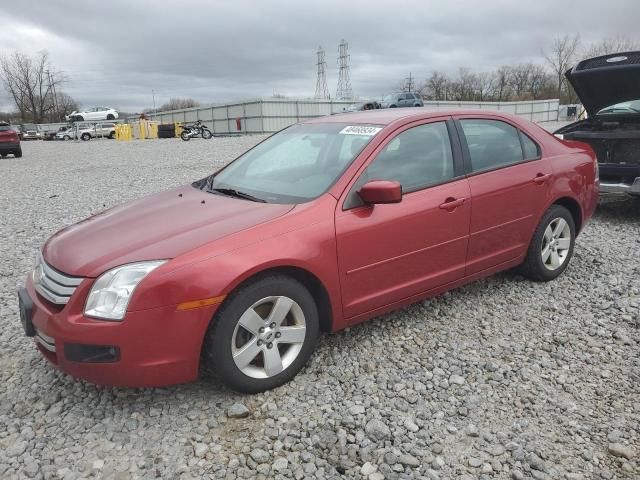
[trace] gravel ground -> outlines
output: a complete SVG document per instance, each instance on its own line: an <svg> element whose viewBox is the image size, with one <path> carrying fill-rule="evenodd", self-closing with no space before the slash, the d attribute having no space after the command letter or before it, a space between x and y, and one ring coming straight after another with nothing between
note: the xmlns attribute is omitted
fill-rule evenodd
<svg viewBox="0 0 640 480"><path fill-rule="evenodd" d="M271 392L247 397L204 382L164 389L103 389L68 377L47 364L20 329L15 293L43 241L58 229L111 205L200 178L257 141L260 137L183 141L174 140L121 143L113 141L23 143L24 158L0 160L0 209L2 213L0 247L0 478L297 478L428 478L433 479L514 478L557 479L640 478L640 204L625 199L604 201L593 220L579 238L571 268L557 282L534 284L513 273L504 273L379 318L344 332L323 337L307 368L290 383Z"/></svg>

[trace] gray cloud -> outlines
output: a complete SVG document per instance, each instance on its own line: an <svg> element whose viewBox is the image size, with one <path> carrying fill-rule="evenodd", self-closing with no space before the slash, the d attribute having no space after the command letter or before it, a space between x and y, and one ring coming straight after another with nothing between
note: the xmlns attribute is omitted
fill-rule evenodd
<svg viewBox="0 0 640 480"><path fill-rule="evenodd" d="M315 85L315 49L322 44L327 52L329 89L334 94L337 80L336 53L341 37L350 41L353 92L361 96L377 96L397 85L410 71L421 81L435 70L453 72L462 66L477 70L490 70L504 64L533 61L542 62L542 52L558 34L579 33L585 44L619 33L634 38L640 13L638 0L613 0L605 4L595 0L570 1L540 0L525 2L507 0L443 2L439 1L290 1L268 2L243 0L208 2L123 1L95 2L23 0L0 8L0 21L3 26L1 53L16 49L29 52L48 49L54 66L64 71L71 79L65 90L84 105L109 105L129 111L152 106L151 90L155 90L157 105L173 97L192 97L205 103L281 94L304 97L313 96Z"/></svg>

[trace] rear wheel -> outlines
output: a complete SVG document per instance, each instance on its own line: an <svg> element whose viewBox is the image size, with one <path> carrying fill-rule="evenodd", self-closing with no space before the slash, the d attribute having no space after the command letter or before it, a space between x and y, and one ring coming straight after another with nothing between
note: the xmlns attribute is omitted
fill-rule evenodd
<svg viewBox="0 0 640 480"><path fill-rule="evenodd" d="M212 137L212 133L207 129L203 129L202 132L202 138L205 139L209 139Z"/></svg>
<svg viewBox="0 0 640 480"><path fill-rule="evenodd" d="M276 275L260 279L246 285L230 296L216 314L206 334L203 353L203 366L232 388L241 392L254 393L274 388L292 379L305 364L313 351L319 332L318 312L314 299L305 287L295 280L286 276Z"/></svg>
<svg viewBox="0 0 640 480"><path fill-rule="evenodd" d="M85 133L81 135L81 139L84 141L87 141L91 139L91 135L89 133Z"/></svg>
<svg viewBox="0 0 640 480"><path fill-rule="evenodd" d="M18 146L17 150L14 153L14 157L17 158L21 158L22 156L22 151L21 146Z"/></svg>
<svg viewBox="0 0 640 480"><path fill-rule="evenodd" d="M524 262L521 267L521 272L530 279L537 281L549 281L558 277L567 268L574 251L575 239L575 225L572 215L565 207L558 205L552 205L543 216L535 232L531 242Z"/></svg>
<svg viewBox="0 0 640 480"><path fill-rule="evenodd" d="M106 118L108 119L106 120L114 120L115 118L113 114L108 114Z"/></svg>
<svg viewBox="0 0 640 480"><path fill-rule="evenodd" d="M78 121L84 121L84 117L80 115L79 115L75 117L75 120Z"/></svg>
<svg viewBox="0 0 640 480"><path fill-rule="evenodd" d="M115 137L115 132L110 132L108 136L109 139L114 139Z"/></svg>

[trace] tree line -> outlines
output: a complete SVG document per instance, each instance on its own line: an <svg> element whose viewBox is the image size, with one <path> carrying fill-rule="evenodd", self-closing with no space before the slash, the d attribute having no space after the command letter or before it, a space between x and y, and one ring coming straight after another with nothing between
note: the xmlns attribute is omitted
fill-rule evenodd
<svg viewBox="0 0 640 480"><path fill-rule="evenodd" d="M436 70L414 88L412 79L408 79L399 87L403 91L414 91L427 100L454 101L502 101L535 100L558 98L562 104L578 102L577 96L564 76L565 72L582 59L618 52L634 50L638 48L638 43L622 36L607 38L586 46L582 45L579 35L567 35L554 39L549 48L543 51L544 63L525 63L514 65L505 65L495 70L486 72L475 72L462 66L453 76Z"/></svg>
<svg viewBox="0 0 640 480"><path fill-rule="evenodd" d="M0 80L15 107L15 112L0 112L0 119L9 120L17 118L24 123L28 122L39 123L64 121L65 116L78 109L78 104L74 99L63 91L63 86L67 79L63 73L54 69L50 63L48 53L43 51L33 56L16 51L10 54L0 56Z"/></svg>

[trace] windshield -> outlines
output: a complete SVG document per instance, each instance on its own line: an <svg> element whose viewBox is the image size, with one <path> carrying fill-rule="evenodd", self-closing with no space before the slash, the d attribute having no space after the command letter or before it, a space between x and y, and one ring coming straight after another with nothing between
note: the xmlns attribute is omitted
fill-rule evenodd
<svg viewBox="0 0 640 480"><path fill-rule="evenodd" d="M382 128L378 126L329 123L325 124L300 124L294 125L272 136L241 156L222 170L206 178L194 183L194 187L218 194L240 197L249 200L273 203L302 203L316 198L325 192L339 177L365 146Z"/></svg>
<svg viewBox="0 0 640 480"><path fill-rule="evenodd" d="M387 95L383 98L383 102L388 103L393 102L395 99L396 95L394 94L389 94L391 95Z"/></svg>
<svg viewBox="0 0 640 480"><path fill-rule="evenodd" d="M596 115L608 115L631 114L636 114L640 113L640 100L634 100L620 103L605 108L599 111Z"/></svg>

